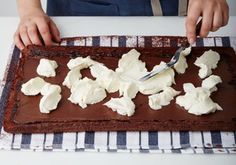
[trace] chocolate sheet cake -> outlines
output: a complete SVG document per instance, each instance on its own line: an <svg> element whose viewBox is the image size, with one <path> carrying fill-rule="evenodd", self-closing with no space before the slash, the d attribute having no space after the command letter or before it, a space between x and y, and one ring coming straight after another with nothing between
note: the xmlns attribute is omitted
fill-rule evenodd
<svg viewBox="0 0 236 165"><path fill-rule="evenodd" d="M220 47L215 47L193 48L191 54L187 58L189 67L183 75L176 74L175 78L176 84L172 88L183 92L183 83L191 82L196 86L201 86L202 81L198 75L199 68L193 64L197 57L203 54L204 51L211 49L217 51L222 56L217 69L213 70L213 74L219 75L224 82L218 86L218 91L213 93L211 97L213 101L219 104L224 109L208 115L197 116L187 113L187 111L175 103L175 99L171 101L171 104L157 111L151 109L148 104L148 97L139 93L134 100L136 107L134 115L130 117L120 115L103 105L106 102L112 97L119 97L118 93L109 94L102 102L93 105L89 105L85 110L67 100L70 94L69 88L61 85L69 70L66 65L70 59L80 56L84 57L89 56L93 59L104 64L109 68L114 70L118 66L118 61L123 54L128 52L131 48L97 47L72 47L54 46L48 47L30 46L23 50L21 58L17 68L7 104L4 122L4 129L9 132L18 133L16 132L26 133L87 131L115 131L119 130L130 131L149 131L153 130L174 131L188 130L193 131L207 131L211 130L232 131L236 130L236 57L232 48ZM48 78L43 78L48 82L62 86L62 99L59 104L57 110L53 111L49 114L42 114L39 110L39 101L42 96L26 96L20 91L21 85L30 79L37 76L36 69L41 58L46 58L56 60L59 66L56 71L57 73L56 77ZM177 48L134 48L141 53L140 59L146 63L149 70L155 65L163 61L168 62ZM89 69L82 70L82 75L92 78Z"/></svg>

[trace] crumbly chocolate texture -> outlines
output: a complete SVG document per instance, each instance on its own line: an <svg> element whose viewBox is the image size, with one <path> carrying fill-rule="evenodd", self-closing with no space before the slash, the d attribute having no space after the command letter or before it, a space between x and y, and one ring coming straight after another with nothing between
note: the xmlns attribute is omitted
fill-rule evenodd
<svg viewBox="0 0 236 165"><path fill-rule="evenodd" d="M215 47L193 48L191 53L187 58L189 67L184 75L175 75L176 84L172 88L183 92L183 83L191 82L196 86L200 86L202 81L198 76L198 70L200 69L193 64L197 57L203 54L204 51L211 49L220 53L221 59L217 69L213 70L213 74L219 75L222 79L223 83L218 85L218 91L212 94L211 98L223 108L223 111L201 116L197 116L187 113L187 111L175 103L175 99L171 101L171 104L157 111L151 109L148 105L148 97L139 93L134 100L136 106L136 110L133 116L129 117L120 115L103 105L107 101L112 97L119 97L119 93L108 94L107 98L101 102L93 105L89 105L85 110L67 100L70 94L69 89L61 85L69 70L66 65L71 58L91 56L91 58L106 65L109 69L115 69L122 54L127 53L131 48L92 47L73 47L53 46L49 47L29 46L22 51L22 56L18 65L8 101L4 121L4 128L7 132L18 133L66 132L77 131L116 131L120 130L127 131L155 131L159 130L166 131L181 131L185 130L196 131L207 131L211 130L232 131L236 131L236 113L235 109L236 105L236 58L233 48L223 47ZM39 110L39 101L42 96L26 96L20 92L21 84L36 76L37 76L36 69L41 58L46 58L56 60L59 66L56 70L58 76L50 78L43 78L48 82L60 85L62 88L62 99L59 104L57 110L53 111L49 114L42 114ZM141 53L140 59L145 62L149 70L155 65L163 61L167 62L176 50L176 48L134 48ZM89 69L82 70L82 75L92 78Z"/></svg>

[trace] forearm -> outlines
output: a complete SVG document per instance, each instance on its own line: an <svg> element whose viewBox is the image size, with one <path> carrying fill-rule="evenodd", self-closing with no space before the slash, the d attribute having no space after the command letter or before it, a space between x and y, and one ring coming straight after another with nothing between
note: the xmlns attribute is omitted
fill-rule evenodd
<svg viewBox="0 0 236 165"><path fill-rule="evenodd" d="M18 9L19 17L22 18L26 15L28 15L30 13L35 11L36 10L41 10L43 11L40 0L17 0L17 5Z"/></svg>

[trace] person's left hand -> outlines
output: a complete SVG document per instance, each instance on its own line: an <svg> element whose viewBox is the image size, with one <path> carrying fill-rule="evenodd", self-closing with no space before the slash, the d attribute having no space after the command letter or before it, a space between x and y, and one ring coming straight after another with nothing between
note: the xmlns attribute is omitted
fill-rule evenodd
<svg viewBox="0 0 236 165"><path fill-rule="evenodd" d="M55 42L60 42L60 33L56 25L50 17L46 15L42 9L38 8L33 8L30 10L25 10L23 16L20 17L20 22L14 36L14 41L16 45L20 50L24 49L27 45L35 44L36 45L52 45L54 41Z"/></svg>
<svg viewBox="0 0 236 165"><path fill-rule="evenodd" d="M229 17L229 8L227 4L226 0L189 0L189 4L185 27L186 25L186 33L189 43L192 44L195 42L196 38L196 31L195 33L197 21L201 15L202 17L202 26L200 32L200 37L206 37L209 33L211 31L213 32L218 30L219 28L224 26L227 25Z"/></svg>

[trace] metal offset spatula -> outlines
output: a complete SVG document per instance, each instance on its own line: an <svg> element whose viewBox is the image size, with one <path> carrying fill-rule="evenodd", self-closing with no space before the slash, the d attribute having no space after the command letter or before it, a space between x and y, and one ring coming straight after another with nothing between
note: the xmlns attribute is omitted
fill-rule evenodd
<svg viewBox="0 0 236 165"><path fill-rule="evenodd" d="M140 81L144 81L149 79L159 73L162 72L171 67L175 65L174 64L178 62L180 54L184 49L190 46L190 45L187 40L185 43L183 43L181 47L177 49L177 50L174 55L169 62L153 71L152 71L139 79ZM196 36L199 36L202 23L202 19L197 23L196 28Z"/></svg>

